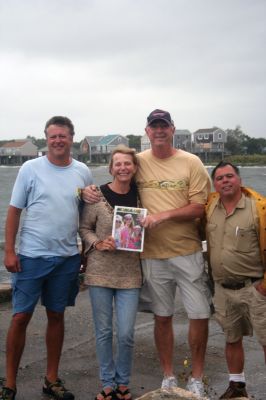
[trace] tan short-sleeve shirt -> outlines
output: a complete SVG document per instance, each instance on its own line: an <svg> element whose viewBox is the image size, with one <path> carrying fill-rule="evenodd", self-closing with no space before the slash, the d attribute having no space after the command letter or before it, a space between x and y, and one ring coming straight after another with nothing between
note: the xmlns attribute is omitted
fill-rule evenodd
<svg viewBox="0 0 266 400"><path fill-rule="evenodd" d="M254 219L254 214L252 208L252 199L242 194L241 198L233 212L227 216L225 208L219 200L211 215L207 217L207 236L210 253L210 259L212 270L214 280L221 283L231 279L242 281L246 277L261 278L263 275L263 267L260 254L258 231L259 222L258 217Z"/></svg>

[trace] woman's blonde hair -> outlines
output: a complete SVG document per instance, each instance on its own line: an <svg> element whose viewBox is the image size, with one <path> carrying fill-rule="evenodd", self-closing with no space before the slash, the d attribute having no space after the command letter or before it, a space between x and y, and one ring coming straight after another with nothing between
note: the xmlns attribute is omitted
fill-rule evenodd
<svg viewBox="0 0 266 400"><path fill-rule="evenodd" d="M113 166L113 158L115 154L119 153L131 155L134 165L138 166L138 160L137 158L135 149L129 148L128 146L122 145L118 145L113 151L110 159L109 166L109 172L111 175L111 171Z"/></svg>

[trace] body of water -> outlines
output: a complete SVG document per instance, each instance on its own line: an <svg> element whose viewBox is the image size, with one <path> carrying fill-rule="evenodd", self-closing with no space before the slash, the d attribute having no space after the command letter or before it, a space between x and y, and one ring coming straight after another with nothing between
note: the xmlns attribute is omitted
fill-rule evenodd
<svg viewBox="0 0 266 400"><path fill-rule="evenodd" d="M10 280L10 274L8 273L3 265L4 230L6 216L7 210L11 195L13 185L17 175L19 167L0 166L0 241L0 282L5 282ZM250 187L262 194L266 197L266 167L242 167L240 169L243 185ZM104 183L111 179L106 166L99 167L91 168L95 184L99 185ZM207 167L208 172L210 173L213 167Z"/></svg>

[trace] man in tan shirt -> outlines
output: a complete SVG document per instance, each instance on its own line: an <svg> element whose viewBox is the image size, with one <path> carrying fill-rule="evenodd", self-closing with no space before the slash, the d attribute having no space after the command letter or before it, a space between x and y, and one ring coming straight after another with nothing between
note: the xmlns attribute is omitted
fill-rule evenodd
<svg viewBox="0 0 266 400"><path fill-rule="evenodd" d="M253 334L253 328L263 348L266 363L266 286L263 280L264 268L259 242L259 228L260 222L254 199L247 196L243 193L238 168L230 163L221 161L212 172L212 177L215 189L219 193L207 206L207 238L209 255L213 278L215 282L215 294L214 298L215 312L215 317L223 329L226 337L226 345L225 352L229 373L229 387L219 399L228 399L242 396L247 398L244 370L244 351L242 341L244 336Z"/></svg>

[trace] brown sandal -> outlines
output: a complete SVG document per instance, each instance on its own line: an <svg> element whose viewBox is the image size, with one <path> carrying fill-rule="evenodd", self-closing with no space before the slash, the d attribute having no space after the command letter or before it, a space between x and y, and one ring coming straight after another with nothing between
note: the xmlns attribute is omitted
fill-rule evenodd
<svg viewBox="0 0 266 400"><path fill-rule="evenodd" d="M132 395L129 388L127 388L124 390L119 389L119 386L116 390L116 396L118 400L133 400L132 397Z"/></svg>
<svg viewBox="0 0 266 400"><path fill-rule="evenodd" d="M0 391L0 400L14 400L16 395L16 389L13 389L3 386L1 390Z"/></svg>
<svg viewBox="0 0 266 400"><path fill-rule="evenodd" d="M54 383L48 381L47 377L45 377L45 383L43 387L43 393L51 396L56 399L61 400L74 400L75 396L67 389L65 387L62 380L58 378Z"/></svg>
<svg viewBox="0 0 266 400"><path fill-rule="evenodd" d="M99 392L95 398L95 400L117 400L116 392L113 390L109 391L111 392L106 393L103 388L103 390L100 393Z"/></svg>

